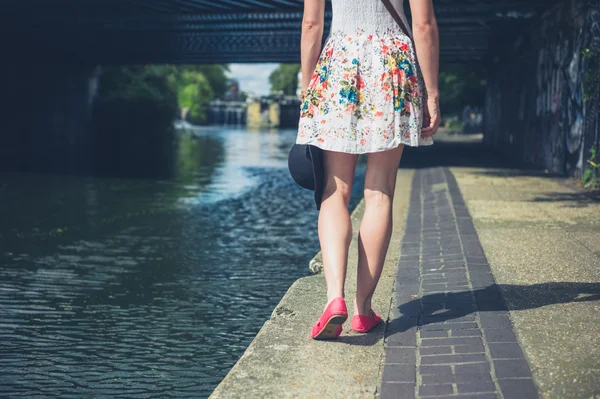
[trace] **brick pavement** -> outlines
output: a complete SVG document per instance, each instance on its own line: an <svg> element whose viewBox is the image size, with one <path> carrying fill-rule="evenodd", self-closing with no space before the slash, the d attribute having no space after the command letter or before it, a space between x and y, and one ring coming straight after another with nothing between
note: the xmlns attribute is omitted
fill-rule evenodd
<svg viewBox="0 0 600 399"><path fill-rule="evenodd" d="M412 185L410 205L397 273L391 318L386 331L386 358L379 397L383 399L396 398L486 398L523 399L539 397L530 369L513 331L506 307L491 271L470 216L453 175L447 168L416 169Z"/></svg>

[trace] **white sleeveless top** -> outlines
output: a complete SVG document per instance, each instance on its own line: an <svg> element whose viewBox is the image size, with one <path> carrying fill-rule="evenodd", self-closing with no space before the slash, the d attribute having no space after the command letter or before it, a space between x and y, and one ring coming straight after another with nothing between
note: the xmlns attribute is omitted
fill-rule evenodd
<svg viewBox="0 0 600 399"><path fill-rule="evenodd" d="M332 12L331 31L337 30L348 32L354 32L358 27L372 31L381 31L385 29L392 29L402 32L400 28L381 0L332 0ZM404 11L403 0L389 0L396 10L404 23L410 35L412 36L412 32Z"/></svg>
<svg viewBox="0 0 600 399"><path fill-rule="evenodd" d="M381 0L332 0L332 17L331 28L320 55L301 105L301 113L296 143L301 144L310 144L326 150L357 154L385 151L403 144L413 146L434 144L432 138L421 138L423 99L423 84L416 58L416 52L411 40L398 25ZM391 0L411 35L410 28L403 9L403 0Z"/></svg>

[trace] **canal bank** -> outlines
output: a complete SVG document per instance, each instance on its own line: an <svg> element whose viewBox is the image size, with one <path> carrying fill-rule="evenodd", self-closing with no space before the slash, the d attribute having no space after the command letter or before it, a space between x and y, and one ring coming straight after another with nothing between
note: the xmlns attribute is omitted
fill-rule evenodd
<svg viewBox="0 0 600 399"><path fill-rule="evenodd" d="M383 340L385 326L381 325L368 334L358 334L351 331L348 320L339 339L335 341L316 341L309 338L309 330L319 316L325 300L325 283L323 274L319 274L298 279L289 289L244 354L212 394L210 398L258 398L309 397L358 398L374 396L381 382L381 369L383 365L385 349ZM395 193L393 234L381 279L373 299L373 309L387 319L394 287L394 279L407 210L410 183L413 171L400 169ZM357 255L357 235L365 204L361 202L352 213L353 239L350 249L346 287L348 305L350 309L355 288ZM313 271L319 271L319 254L311 263Z"/></svg>
<svg viewBox="0 0 600 399"><path fill-rule="evenodd" d="M399 178L394 208L395 227L382 279L374 299L374 306L388 321L368 335L352 334L347 321L339 341L324 342L310 340L308 331L322 310L325 283L322 274L303 278L293 284L236 365L214 391L211 398L263 397L406 398L594 398L600 395L600 347L596 344L600 331L600 277L599 271L600 207L596 196L572 188L568 179L508 162L482 149L479 136L454 136L441 133L434 148L407 152ZM350 303L354 287L356 257L349 260L347 299ZM355 230L362 214L362 203L352 215ZM311 263L311 269L319 270L318 255ZM356 235L351 245L351 254L356 254Z"/></svg>

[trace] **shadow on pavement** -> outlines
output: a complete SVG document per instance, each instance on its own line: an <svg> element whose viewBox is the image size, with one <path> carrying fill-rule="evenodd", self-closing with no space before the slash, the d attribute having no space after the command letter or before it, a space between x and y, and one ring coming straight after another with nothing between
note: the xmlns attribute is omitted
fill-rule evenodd
<svg viewBox="0 0 600 399"><path fill-rule="evenodd" d="M480 141L470 139L467 141L450 141L452 140L444 135L443 138L436 141L434 145L430 146L425 146L416 148L405 146L400 167L407 168L456 167L454 166L467 167L482 167L497 168L508 167L508 161L504 159L498 154L484 147Z"/></svg>
<svg viewBox="0 0 600 399"><path fill-rule="evenodd" d="M422 326L434 323L440 323L460 318L478 311L516 311L537 308L549 305L564 303L596 301L600 300L600 283L553 282L523 286L506 284L499 285L494 284L484 288L451 293L440 293L428 294L400 305L399 310L402 316L391 321L388 326L388 334L402 332L418 325ZM500 292L504 293L511 299L509 304L504 301Z"/></svg>
<svg viewBox="0 0 600 399"><path fill-rule="evenodd" d="M537 197L531 200L531 202L570 202L569 207L577 207L581 208L586 207L590 204L600 202L600 190L587 192L585 191L580 191L567 193L565 192L549 193L542 197Z"/></svg>

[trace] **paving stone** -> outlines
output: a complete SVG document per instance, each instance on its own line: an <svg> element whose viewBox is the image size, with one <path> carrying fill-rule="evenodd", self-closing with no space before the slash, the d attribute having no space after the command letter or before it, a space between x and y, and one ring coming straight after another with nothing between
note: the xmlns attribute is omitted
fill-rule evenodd
<svg viewBox="0 0 600 399"><path fill-rule="evenodd" d="M431 330L433 331L420 330L419 332L420 336L422 339L433 338L446 338L450 337L447 330Z"/></svg>
<svg viewBox="0 0 600 399"><path fill-rule="evenodd" d="M489 372L485 373L457 374L429 375L422 375L422 385L433 385L451 383L469 383L483 381L483 382L493 384L491 376Z"/></svg>
<svg viewBox="0 0 600 399"><path fill-rule="evenodd" d="M482 345L483 341L480 337L462 337L458 338L439 338L423 339L421 342L423 346L439 346L462 345Z"/></svg>
<svg viewBox="0 0 600 399"><path fill-rule="evenodd" d="M448 287L446 283L426 284L425 283L422 285L423 291L423 292L427 293L436 292L446 292Z"/></svg>
<svg viewBox="0 0 600 399"><path fill-rule="evenodd" d="M492 301L496 300L498 301L502 300L502 299L499 292L495 290L490 290L494 286L490 286L488 287L483 289L479 289L472 292L477 302L478 301Z"/></svg>
<svg viewBox="0 0 600 399"><path fill-rule="evenodd" d="M451 384L444 385L435 385L419 386L419 396L436 396L448 394L453 394L453 388Z"/></svg>
<svg viewBox="0 0 600 399"><path fill-rule="evenodd" d="M488 362L484 362L469 364L458 365L454 366L454 374L476 374L489 373L491 368Z"/></svg>
<svg viewBox="0 0 600 399"><path fill-rule="evenodd" d="M451 330L451 335L449 335L453 338L458 337L480 337L482 334L481 330L477 329L472 329L468 330Z"/></svg>
<svg viewBox="0 0 600 399"><path fill-rule="evenodd" d="M445 277L442 272L437 274L424 274L422 275L423 285L425 285L428 283L433 283L439 281L445 282L446 281L446 277Z"/></svg>
<svg viewBox="0 0 600 399"><path fill-rule="evenodd" d="M392 383L383 381L381 389L380 399L394 399L403 398L410 399L415 398L415 388L414 384L410 383Z"/></svg>
<svg viewBox="0 0 600 399"><path fill-rule="evenodd" d="M457 282L451 281L446 283L447 287L452 289L454 290L461 289L465 291L470 291L470 287L468 282L464 281L460 282L456 281Z"/></svg>
<svg viewBox="0 0 600 399"><path fill-rule="evenodd" d="M483 264L487 263L487 258L486 258L483 256L477 256L467 255L466 258L467 264L472 263L479 263Z"/></svg>
<svg viewBox="0 0 600 399"><path fill-rule="evenodd" d="M484 354L463 354L459 355L447 355L425 356L421 357L421 364L450 364L467 363L482 362L487 360Z"/></svg>
<svg viewBox="0 0 600 399"><path fill-rule="evenodd" d="M417 319L405 317L400 317L402 318L395 319L388 323L386 333L386 342L388 346L416 346L416 331Z"/></svg>
<svg viewBox="0 0 600 399"><path fill-rule="evenodd" d="M476 312L475 311L475 304L467 302L455 302L457 303L443 304L445 305L435 304L423 304L423 310L424 314L430 314L435 311L439 312L443 312L445 314L460 315L464 315Z"/></svg>
<svg viewBox="0 0 600 399"><path fill-rule="evenodd" d="M440 260L433 261L428 259L423 259L420 264L422 269L425 270L434 269L438 269L446 264Z"/></svg>
<svg viewBox="0 0 600 399"><path fill-rule="evenodd" d="M421 314L421 301L412 299L414 300L401 304L398 309L401 315L405 316L403 317L415 318Z"/></svg>
<svg viewBox="0 0 600 399"><path fill-rule="evenodd" d="M386 352L386 363L403 364L409 364L413 365L416 364L416 348L412 347L407 348L401 347L390 347Z"/></svg>
<svg viewBox="0 0 600 399"><path fill-rule="evenodd" d="M426 295L421 298L422 303L438 303L442 304L446 302L447 300L446 295L442 293L440 294L432 294Z"/></svg>
<svg viewBox="0 0 600 399"><path fill-rule="evenodd" d="M498 381L502 393L506 399L514 398L523 399L528 399L539 398L538 391L532 379L504 379Z"/></svg>
<svg viewBox="0 0 600 399"><path fill-rule="evenodd" d="M461 394L450 396L437 396L434 398L439 399L496 399L500 397L495 393L478 393L476 394Z"/></svg>
<svg viewBox="0 0 600 399"><path fill-rule="evenodd" d="M442 316L453 317L460 317L474 312L469 306L471 304L464 304L468 306L463 307L452 308L448 309L436 304L423 304L422 309L422 313L423 317L430 317L434 316L438 317Z"/></svg>
<svg viewBox="0 0 600 399"><path fill-rule="evenodd" d="M505 301L494 300L492 301L481 301L477 303L477 310L480 311L500 311L509 310L504 302Z"/></svg>
<svg viewBox="0 0 600 399"><path fill-rule="evenodd" d="M383 381L390 382L395 382L416 383L416 370L415 365L405 365L393 364L385 363L383 370Z"/></svg>
<svg viewBox="0 0 600 399"><path fill-rule="evenodd" d="M484 288L492 285L496 283L494 278L490 276L491 277L483 277L471 278L471 285L473 289L475 289Z"/></svg>
<svg viewBox="0 0 600 399"><path fill-rule="evenodd" d="M438 347L427 347L421 348L419 352L421 356L433 355L448 354L452 354L452 347L450 346L442 346Z"/></svg>
<svg viewBox="0 0 600 399"><path fill-rule="evenodd" d="M401 275L397 276L395 283L395 291L398 292L398 291L403 292L409 290L415 293L419 292L419 276L415 271L414 273L410 273L406 275Z"/></svg>
<svg viewBox="0 0 600 399"><path fill-rule="evenodd" d="M518 343L490 343L488 344L492 358L497 359L513 359L524 358L524 355Z"/></svg>
<svg viewBox="0 0 600 399"><path fill-rule="evenodd" d="M477 393L496 392L496 387L494 383L490 380L481 380L473 382L463 383L456 383L458 393Z"/></svg>
<svg viewBox="0 0 600 399"><path fill-rule="evenodd" d="M407 254L399 256L397 270L398 274L407 273L419 273L420 254L416 254L406 255Z"/></svg>
<svg viewBox="0 0 600 399"><path fill-rule="evenodd" d="M494 360L495 375L498 379L511 378L530 378L532 377L530 369L528 364L525 359L515 359L511 360Z"/></svg>
<svg viewBox="0 0 600 399"><path fill-rule="evenodd" d="M421 326L421 329L425 331L440 330L448 330L471 329L477 329L478 327L477 323L473 322L465 322L463 323L445 323L425 324Z"/></svg>
<svg viewBox="0 0 600 399"><path fill-rule="evenodd" d="M495 312L493 311L491 312L479 312L478 314L481 326L485 329L492 329L496 328L507 329L512 329L512 325L508 316L507 312L503 311L499 311Z"/></svg>
<svg viewBox="0 0 600 399"><path fill-rule="evenodd" d="M485 349L483 345L456 345L458 346L454 346L454 352L457 354L478 353L484 353Z"/></svg>
<svg viewBox="0 0 600 399"><path fill-rule="evenodd" d="M517 339L512 329L484 329L485 338L488 343L505 342L517 342Z"/></svg>
<svg viewBox="0 0 600 399"><path fill-rule="evenodd" d="M419 324L423 326L428 325L434 325L447 324L458 325L464 323L471 323L475 324L475 315L469 314L468 315L456 316L437 315L433 316L421 316L419 320Z"/></svg>
<svg viewBox="0 0 600 399"><path fill-rule="evenodd" d="M403 305L409 303L413 301L419 301L420 304L422 302L419 298L419 291L418 286L408 286L401 289L401 291L396 290L395 295L395 299L396 303Z"/></svg>
<svg viewBox="0 0 600 399"><path fill-rule="evenodd" d="M441 375L452 374L452 370L450 366L448 365L420 365L419 368L419 373L421 376L428 375Z"/></svg>
<svg viewBox="0 0 600 399"><path fill-rule="evenodd" d="M455 303L453 302L460 303L465 301L472 302L473 300L473 295L471 291L466 291L468 292L458 293L453 293L449 295L448 294L447 303Z"/></svg>

